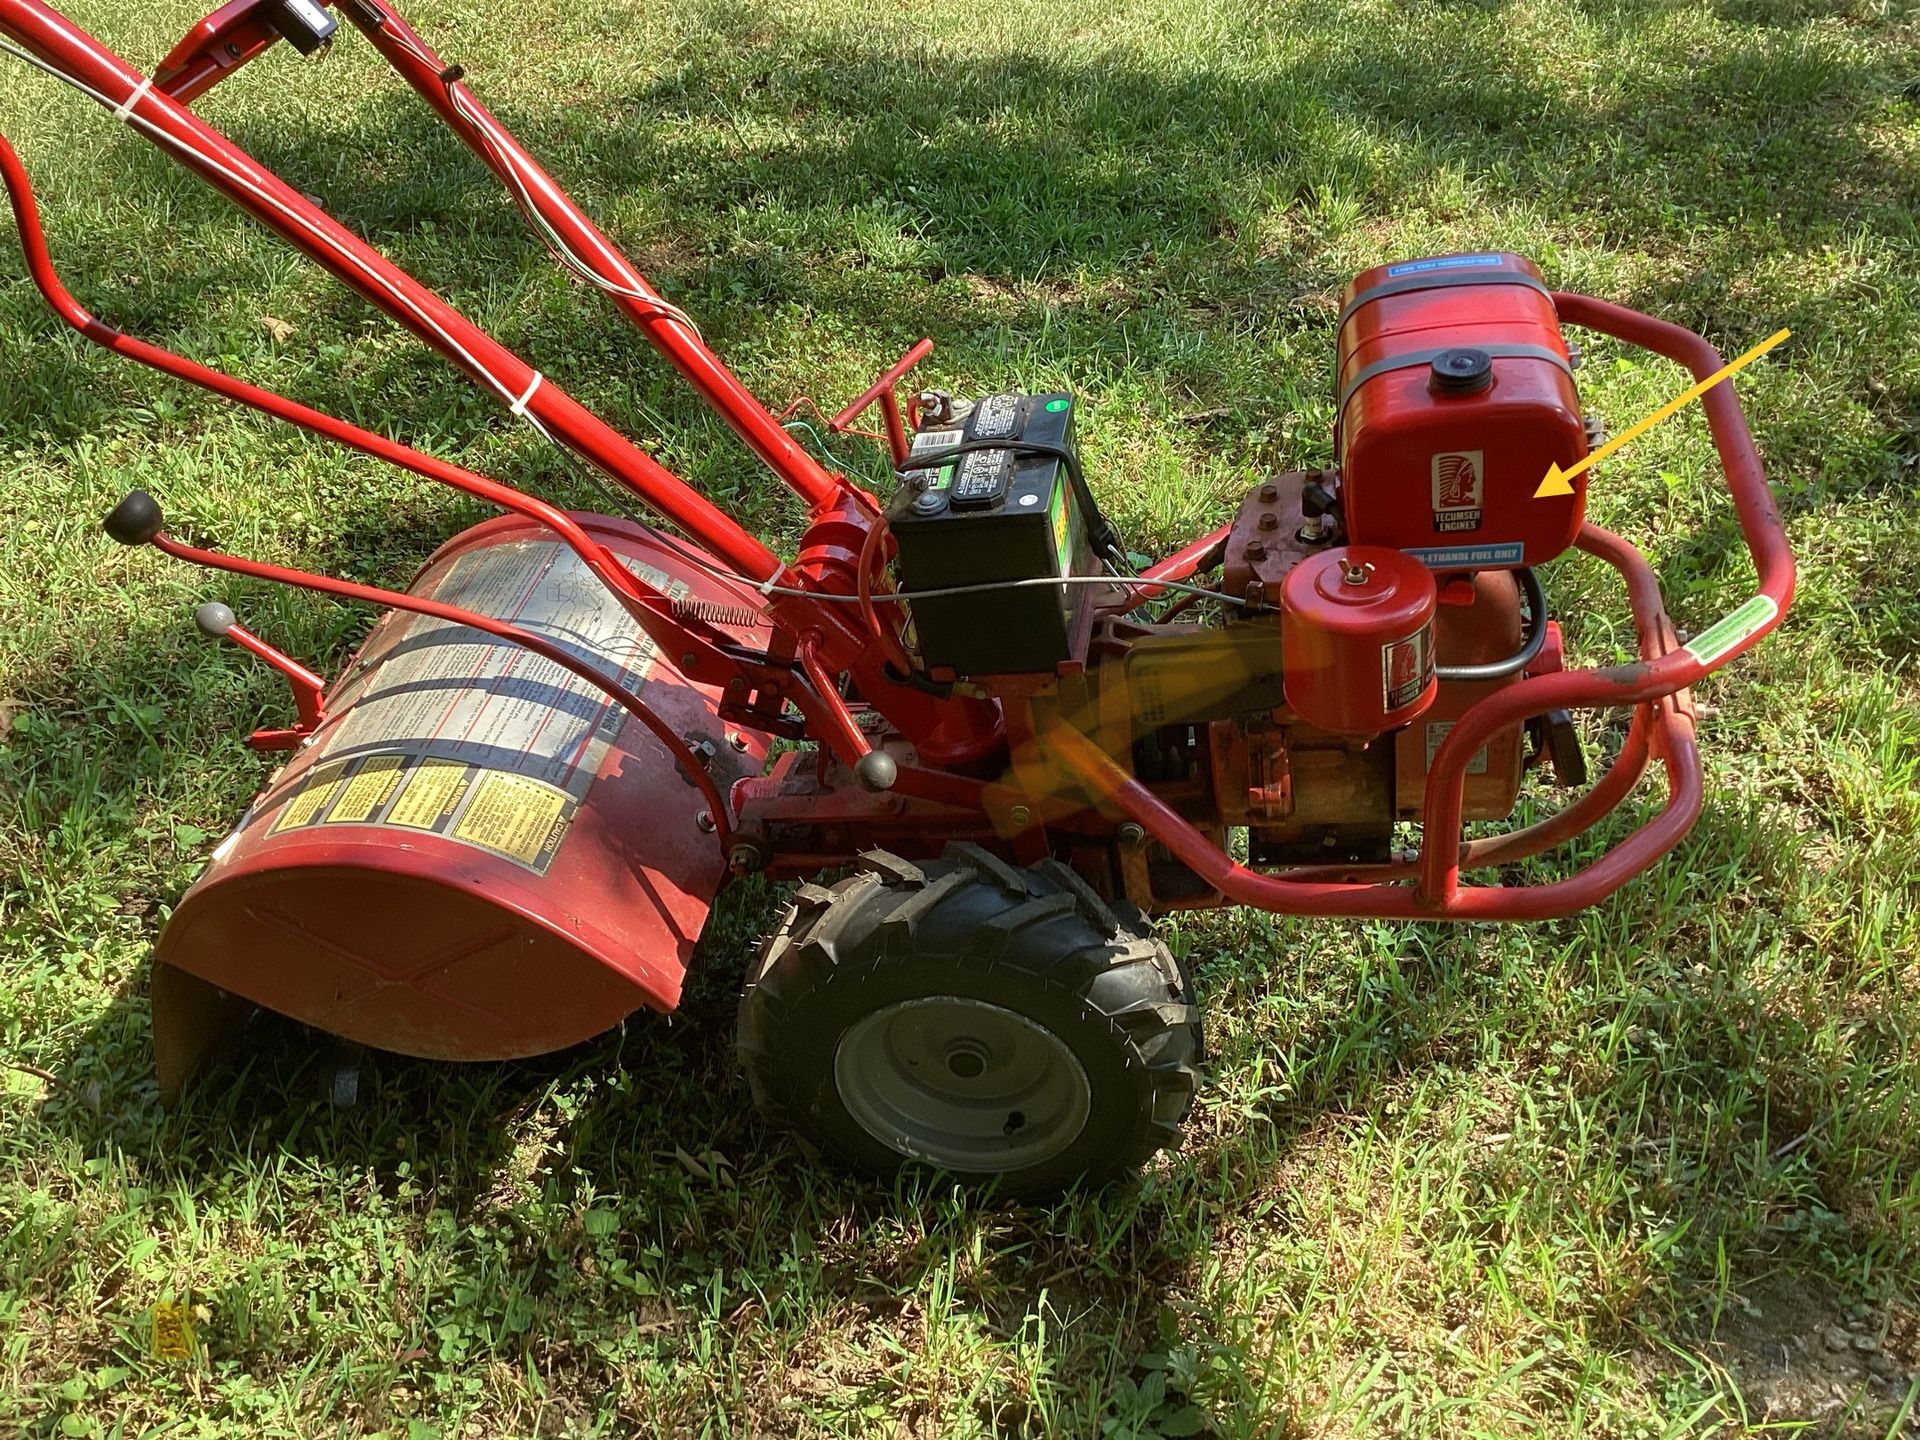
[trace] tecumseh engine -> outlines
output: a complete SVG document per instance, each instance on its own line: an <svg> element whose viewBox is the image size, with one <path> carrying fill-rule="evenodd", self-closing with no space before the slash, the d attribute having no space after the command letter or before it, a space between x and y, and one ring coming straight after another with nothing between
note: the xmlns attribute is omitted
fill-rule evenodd
<svg viewBox="0 0 1920 1440"><path fill-rule="evenodd" d="M1573 383L1574 360L1537 267L1519 255L1480 252L1375 267L1346 289L1339 318L1334 468L1277 475L1254 488L1199 570L1219 562L1226 605L1212 625L1191 618L1208 600L1191 594L1156 624L1103 611L1098 587L1044 581L1104 574L1103 523L1080 478L1070 395L995 395L973 404L926 396L905 480L888 511L902 589L911 595L917 654L937 682L1061 672L1061 704L1079 726L1130 752L1139 778L1186 794L1186 816L1217 837L1244 825L1253 866L1378 864L1390 860L1395 823L1421 819L1428 767L1454 720L1491 691L1560 666L1560 639L1534 568L1567 550L1584 521L1584 474L1550 494L1536 494L1550 468L1579 462L1592 438ZM1567 715L1555 712L1502 728L1468 761L1463 810L1469 820L1506 817L1529 764L1546 761L1561 784L1582 784L1586 770ZM1152 907L1212 902L1215 892L1156 845L1122 847L1111 889Z"/></svg>

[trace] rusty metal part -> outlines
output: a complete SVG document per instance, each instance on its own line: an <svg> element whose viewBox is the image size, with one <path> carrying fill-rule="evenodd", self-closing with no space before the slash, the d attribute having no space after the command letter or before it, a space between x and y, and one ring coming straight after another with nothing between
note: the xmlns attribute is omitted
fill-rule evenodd
<svg viewBox="0 0 1920 1440"><path fill-rule="evenodd" d="M1304 487L1311 482L1331 487L1332 477L1328 471L1299 471L1275 475L1249 492L1231 526L1222 560L1222 589L1226 593L1268 606L1278 605L1281 583L1292 568L1308 556L1322 552L1339 537L1332 516L1327 517L1321 542L1301 538L1300 532L1309 525L1302 501Z"/></svg>

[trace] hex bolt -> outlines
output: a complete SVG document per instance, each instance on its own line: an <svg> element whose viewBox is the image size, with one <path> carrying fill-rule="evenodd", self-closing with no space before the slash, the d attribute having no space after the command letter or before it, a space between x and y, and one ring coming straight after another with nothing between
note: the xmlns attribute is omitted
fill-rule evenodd
<svg viewBox="0 0 1920 1440"><path fill-rule="evenodd" d="M763 866L763 859L760 847L746 842L738 842L731 847L729 855L730 868L739 873L749 873L759 871Z"/></svg>
<svg viewBox="0 0 1920 1440"><path fill-rule="evenodd" d="M1024 828L1030 824L1032 819L1031 809L1024 805L1014 805L1007 814L1012 825L1018 828Z"/></svg>
<svg viewBox="0 0 1920 1440"><path fill-rule="evenodd" d="M1271 504L1276 502L1280 496L1278 486L1270 483L1259 486L1258 497L1262 503Z"/></svg>
<svg viewBox="0 0 1920 1440"><path fill-rule="evenodd" d="M1257 528L1261 531L1273 531L1279 527L1279 516L1272 512L1263 512L1259 518Z"/></svg>
<svg viewBox="0 0 1920 1440"><path fill-rule="evenodd" d="M749 741L745 735L737 731L727 733L727 742L736 752L745 752L749 747Z"/></svg>
<svg viewBox="0 0 1920 1440"><path fill-rule="evenodd" d="M1140 845L1146 837L1144 827L1137 823L1129 821L1122 824L1117 831L1117 839L1121 845L1130 848Z"/></svg>
<svg viewBox="0 0 1920 1440"><path fill-rule="evenodd" d="M1257 562L1265 559L1267 555L1267 548L1264 543L1258 540L1253 540L1246 545L1244 554L1248 560Z"/></svg>
<svg viewBox="0 0 1920 1440"><path fill-rule="evenodd" d="M717 828L714 816L710 811L703 809L697 813L695 819L697 828L704 833L714 833Z"/></svg>

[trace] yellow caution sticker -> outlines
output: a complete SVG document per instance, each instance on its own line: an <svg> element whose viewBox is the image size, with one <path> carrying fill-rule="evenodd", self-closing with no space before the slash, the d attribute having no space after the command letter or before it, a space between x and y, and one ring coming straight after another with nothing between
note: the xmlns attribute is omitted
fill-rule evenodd
<svg viewBox="0 0 1920 1440"><path fill-rule="evenodd" d="M549 857L563 835L570 799L564 792L523 776L502 771L486 771L479 773L463 811L449 834L456 838L503 855L523 865L544 869L543 856Z"/></svg>
<svg viewBox="0 0 1920 1440"><path fill-rule="evenodd" d="M565 789L515 772L446 758L402 753L378 753L318 765L304 777L268 833L344 825L391 827L432 834L493 853L544 875L580 806L577 797Z"/></svg>
<svg viewBox="0 0 1920 1440"><path fill-rule="evenodd" d="M464 797L472 767L457 761L428 758L414 768L385 823L412 829L438 830L450 819Z"/></svg>
<svg viewBox="0 0 1920 1440"><path fill-rule="evenodd" d="M157 1360L184 1361L190 1359L196 1346L192 1317L188 1306L180 1302L162 1301L154 1305L151 1314L151 1353Z"/></svg>
<svg viewBox="0 0 1920 1440"><path fill-rule="evenodd" d="M338 799L326 816L326 823L364 823L390 800L405 774L406 757L398 755L377 755L368 759L346 784Z"/></svg>
<svg viewBox="0 0 1920 1440"><path fill-rule="evenodd" d="M340 761L318 766L305 778L299 791L288 803L268 833L276 834L314 824L340 791L349 762Z"/></svg>

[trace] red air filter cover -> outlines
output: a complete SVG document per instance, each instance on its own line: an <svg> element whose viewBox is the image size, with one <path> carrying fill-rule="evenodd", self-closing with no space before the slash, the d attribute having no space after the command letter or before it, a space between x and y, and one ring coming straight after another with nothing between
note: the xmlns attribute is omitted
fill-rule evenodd
<svg viewBox="0 0 1920 1440"><path fill-rule="evenodd" d="M1583 522L1586 474L1575 476L1562 494L1536 495L1551 466L1569 467L1587 454L1585 426L1554 304L1536 266L1518 255L1492 252L1430 258L1377 267L1361 274L1347 290L1339 325L1337 437L1343 513L1351 542L1407 550L1437 572L1537 566L1567 549Z"/></svg>
<svg viewBox="0 0 1920 1440"><path fill-rule="evenodd" d="M1334 733L1372 735L1410 722L1433 701L1437 688L1432 629L1438 594L1431 572L1406 554L1380 547L1337 547L1305 559L1288 573L1281 590L1283 689L1289 706L1311 725Z"/></svg>

